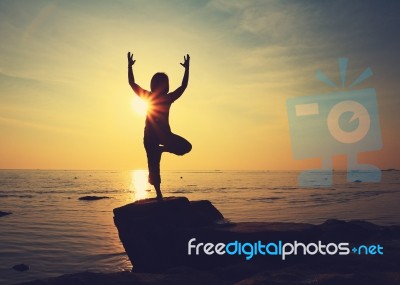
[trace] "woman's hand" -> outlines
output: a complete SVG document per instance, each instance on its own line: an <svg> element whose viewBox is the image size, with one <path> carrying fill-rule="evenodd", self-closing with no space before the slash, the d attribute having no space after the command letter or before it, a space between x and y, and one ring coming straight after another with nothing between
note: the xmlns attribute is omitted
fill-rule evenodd
<svg viewBox="0 0 400 285"><path fill-rule="evenodd" d="M128 58L128 67L129 67L133 66L136 61L137 60L133 60L133 53L132 55L129 51L127 56Z"/></svg>
<svg viewBox="0 0 400 285"><path fill-rule="evenodd" d="M184 55L184 63L179 63L186 69L190 68L189 67L190 59L190 57L188 53L185 57Z"/></svg>

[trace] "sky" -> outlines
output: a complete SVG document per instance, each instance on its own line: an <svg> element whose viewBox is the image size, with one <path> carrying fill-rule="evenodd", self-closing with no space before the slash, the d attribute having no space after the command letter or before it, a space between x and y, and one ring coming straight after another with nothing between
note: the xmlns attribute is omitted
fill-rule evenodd
<svg viewBox="0 0 400 285"><path fill-rule="evenodd" d="M136 62L134 66L135 79L144 88L149 89L151 75L160 71L168 73L172 90L180 85L184 70L180 64L185 54L191 54L191 63L189 85L182 97L172 105L170 116L171 131L188 139L193 145L192 151L185 156L163 155L162 169L177 170L275 170L319 168L323 154L318 157L296 160L293 155L286 102L291 98L352 90L375 88L383 148L358 154L359 162L375 164L379 168L400 168L399 97L400 51L400 1L244 1L226 0L196 1L158 1L98 0L94 1L2 0L0 6L0 169L146 169L146 157L143 145L144 117L133 110L134 94L127 82L127 51L133 52ZM345 86L341 86L338 58L349 58ZM374 74L354 88L348 87L368 66ZM333 157L334 169L346 169L346 156L339 153ZM314 77L318 69L340 87L331 87ZM359 153L355 144L353 153Z"/></svg>

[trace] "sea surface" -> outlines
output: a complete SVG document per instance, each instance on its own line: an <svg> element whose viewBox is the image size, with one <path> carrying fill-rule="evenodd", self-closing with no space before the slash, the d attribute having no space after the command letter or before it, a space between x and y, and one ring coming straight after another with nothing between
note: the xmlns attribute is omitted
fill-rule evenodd
<svg viewBox="0 0 400 285"><path fill-rule="evenodd" d="M105 272L131 270L131 265L119 240L116 228L113 223L113 209L139 199L154 197L155 193L147 183L147 172L143 170L121 171L88 171L0 170L0 211L12 212L11 215L0 217L0 284L9 284L89 270ZM334 176L334 186L327 188L301 188L297 186L297 171L170 171L162 173L163 182L162 187L165 196L185 196L192 200L199 199L209 199L231 222L252 221L267 221L321 223L330 218L349 220L356 219L366 220L383 225L400 224L400 171L383 171L381 183L346 183L346 172L335 171ZM82 201L77 198L88 195L95 196L106 196L111 198L95 201ZM11 269L12 265L24 263L30 266L30 271L18 272Z"/></svg>

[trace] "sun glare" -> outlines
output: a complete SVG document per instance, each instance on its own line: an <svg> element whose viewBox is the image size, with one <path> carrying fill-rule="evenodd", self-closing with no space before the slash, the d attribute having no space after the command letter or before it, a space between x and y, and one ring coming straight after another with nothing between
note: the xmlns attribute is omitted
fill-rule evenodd
<svg viewBox="0 0 400 285"><path fill-rule="evenodd" d="M141 116L146 116L148 107L148 103L144 100L139 97L135 96L134 95L132 102L132 107L136 114L140 115Z"/></svg>

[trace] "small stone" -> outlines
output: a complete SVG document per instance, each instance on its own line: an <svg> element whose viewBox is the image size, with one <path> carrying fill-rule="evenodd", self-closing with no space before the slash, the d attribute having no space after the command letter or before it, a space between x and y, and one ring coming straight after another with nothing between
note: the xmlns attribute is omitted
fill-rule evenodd
<svg viewBox="0 0 400 285"><path fill-rule="evenodd" d="M111 197L103 196L82 196L84 197L80 197L79 200L91 201L104 199L108 199Z"/></svg>
<svg viewBox="0 0 400 285"><path fill-rule="evenodd" d="M6 212L0 211L0 217L6 216L12 214L11 212Z"/></svg>
<svg viewBox="0 0 400 285"><path fill-rule="evenodd" d="M31 268L28 265L24 264L19 264L15 265L11 268L17 271L22 272L29 270Z"/></svg>

